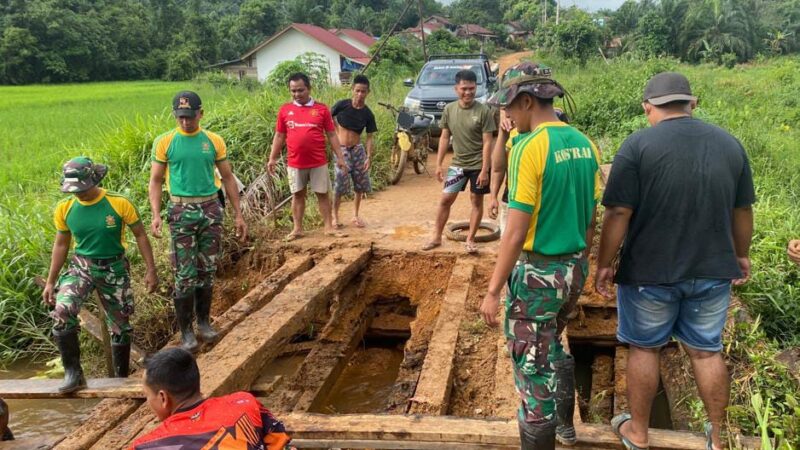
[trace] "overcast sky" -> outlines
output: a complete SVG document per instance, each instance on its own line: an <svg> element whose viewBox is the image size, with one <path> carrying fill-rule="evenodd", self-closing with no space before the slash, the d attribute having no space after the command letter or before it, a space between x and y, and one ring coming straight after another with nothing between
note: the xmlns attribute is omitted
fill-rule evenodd
<svg viewBox="0 0 800 450"><path fill-rule="evenodd" d="M604 8L616 9L626 0L561 0L561 5L565 7L573 6L573 4L589 11L595 11ZM439 0L440 3L449 4L455 0Z"/></svg>

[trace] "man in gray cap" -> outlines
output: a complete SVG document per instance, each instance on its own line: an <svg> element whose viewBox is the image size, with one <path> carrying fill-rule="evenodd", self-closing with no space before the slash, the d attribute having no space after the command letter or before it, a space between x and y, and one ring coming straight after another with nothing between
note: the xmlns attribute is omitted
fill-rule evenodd
<svg viewBox="0 0 800 450"><path fill-rule="evenodd" d="M685 76L665 71L651 78L645 87L642 105L651 127L636 132L625 140L615 157L602 203L606 208L599 251L596 290L610 298L609 284L617 282L618 327L617 339L630 345L627 392L631 412L614 417L612 427L628 449L647 448L651 406L659 385L659 351L673 337L680 341L690 357L699 392L709 417L705 428L708 449L721 449L720 428L730 396L730 384L725 363L720 353L722 349L721 335L725 323L732 285L744 283L750 276L749 250L753 228L754 187L747 155L741 143L726 131L691 117L697 101ZM622 244L621 258L616 274L612 263Z"/></svg>
<svg viewBox="0 0 800 450"><path fill-rule="evenodd" d="M64 164L61 191L73 195L59 202L55 210L54 219L57 232L52 252L49 273L42 296L44 303L55 307L51 314L54 320L53 334L60 352L65 373L65 382L58 390L63 393L73 392L86 386L80 361L78 312L83 304L95 289L106 314L106 321L111 332L112 352L115 377L127 377L132 333L130 318L134 310L133 294L130 283L129 263L125 255L126 245L125 228L131 228L147 268L145 279L148 292L155 292L158 282L152 249L138 211L127 197L98 187L107 172L107 166L95 163L87 157L76 157ZM66 271L59 278L74 237L74 254Z"/></svg>

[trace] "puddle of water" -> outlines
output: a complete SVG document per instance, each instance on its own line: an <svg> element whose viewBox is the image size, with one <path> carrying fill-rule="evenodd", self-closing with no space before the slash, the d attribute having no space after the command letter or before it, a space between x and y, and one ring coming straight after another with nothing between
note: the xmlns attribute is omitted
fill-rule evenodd
<svg viewBox="0 0 800 450"><path fill-rule="evenodd" d="M77 426L88 416L92 409L100 400L96 399L40 399L36 400L22 399L6 399L10 412L10 421L9 425L16 438L34 438L48 436L61 435ZM6 370L0 372L0 379L23 379L32 377L46 368L44 364L27 361L18 361L9 366Z"/></svg>
<svg viewBox="0 0 800 450"><path fill-rule="evenodd" d="M382 412L391 393L399 371L404 356L402 344L388 347L374 346L363 347L356 351L348 365L344 370L329 394L327 398L318 412L331 414L342 413L367 413Z"/></svg>

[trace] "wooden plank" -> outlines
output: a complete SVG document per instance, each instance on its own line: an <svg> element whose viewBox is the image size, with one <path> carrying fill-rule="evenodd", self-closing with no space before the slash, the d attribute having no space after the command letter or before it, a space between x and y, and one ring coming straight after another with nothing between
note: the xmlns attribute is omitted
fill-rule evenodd
<svg viewBox="0 0 800 450"><path fill-rule="evenodd" d="M414 395L409 401L410 405L409 411L413 414L428 414L441 415L446 413L452 388L453 370L459 331L462 316L466 306L466 301L476 265L470 260L459 258L456 262L450 277L447 290L439 312L433 334L430 340L420 376Z"/></svg>
<svg viewBox="0 0 800 450"><path fill-rule="evenodd" d="M370 248L353 248L333 252L312 269L296 278L268 303L259 310L249 314L208 352L200 355L197 359L201 375L201 387L207 396L223 395L239 390L246 390L253 382L264 363L273 359L279 354L283 345L304 326L328 300L365 267L371 255ZM91 449L102 450L127 447L137 437L157 426L152 413L144 404L126 420L103 436Z"/></svg>
<svg viewBox="0 0 800 450"><path fill-rule="evenodd" d="M124 399L106 399L97 404L87 418L83 420L82 425L77 429L67 434L63 438L54 448L54 450L84 450L88 448L105 434L109 430L113 428L135 411L144 403L140 400Z"/></svg>
<svg viewBox="0 0 800 450"><path fill-rule="evenodd" d="M249 390L254 396L259 397L265 397L271 395L274 391L276 387L283 379L283 375L278 375L273 378L267 382L259 382L255 383L251 386Z"/></svg>
<svg viewBox="0 0 800 450"><path fill-rule="evenodd" d="M213 319L213 325L219 336L219 340L229 333L233 328L244 320L250 314L260 309L274 298L293 280L313 267L314 263L312 258L307 255L293 257L285 261L283 265L267 277L252 289L248 293L222 314ZM180 334L176 333L170 340L169 345L180 345Z"/></svg>
<svg viewBox="0 0 800 450"><path fill-rule="evenodd" d="M614 415L620 414L629 411L627 399L627 370L628 348L624 346L617 346L615 350L614 371Z"/></svg>
<svg viewBox="0 0 800 450"><path fill-rule="evenodd" d="M39 437L35 438L26 438L9 441L0 441L0 450L45 450L50 449L54 445L55 441L52 437Z"/></svg>
<svg viewBox="0 0 800 450"><path fill-rule="evenodd" d="M318 344L306 357L292 379L275 399L274 408L279 411L290 411L305 412L318 409L350 360L362 339L373 310L367 308L366 302L361 299L366 285L363 279L357 287L347 287L336 302L339 306L319 336Z"/></svg>
<svg viewBox="0 0 800 450"><path fill-rule="evenodd" d="M347 440L293 439L291 444L297 448L330 449L354 448L403 450L407 449L418 450L450 450L457 448L460 450L518 450L520 446L498 446L494 444L487 445L477 444L465 444L454 442L435 442L376 440ZM577 447L567 447L574 450ZM559 450L563 447L557 447Z"/></svg>
<svg viewBox="0 0 800 450"><path fill-rule="evenodd" d="M462 445L482 445L488 448L519 448L518 428L515 420L470 419L447 416L350 415L293 414L281 417L290 434L301 443L307 441L375 441L380 442L393 441L391 445L401 442L440 443L449 443L451 448L481 448L477 447L462 447ZM669 430L649 429L650 448L655 450L694 449L705 450L705 437L700 433L678 432ZM620 442L609 426L600 425L578 424L576 428L578 439L577 449L600 448L617 449L621 448ZM387 446L373 446L369 448L399 448Z"/></svg>
<svg viewBox="0 0 800 450"><path fill-rule="evenodd" d="M588 342L595 344L599 344L604 342L609 345L617 343L616 336L617 319L616 310L610 309L603 309L587 308L575 318L568 323L569 339L573 341Z"/></svg>
<svg viewBox="0 0 800 450"><path fill-rule="evenodd" d="M0 398L11 399L44 399L67 398L144 398L140 378L136 377L129 378L109 378L87 379L87 388L70 394L59 393L58 388L64 381L59 379L26 379L0 380Z"/></svg>
<svg viewBox="0 0 800 450"><path fill-rule="evenodd" d="M519 396L516 390L512 365L510 356L507 349L507 342L505 337L500 337L497 342L497 354L495 372L495 393L496 407L493 412L493 416L501 418L511 419L516 417L520 402Z"/></svg>

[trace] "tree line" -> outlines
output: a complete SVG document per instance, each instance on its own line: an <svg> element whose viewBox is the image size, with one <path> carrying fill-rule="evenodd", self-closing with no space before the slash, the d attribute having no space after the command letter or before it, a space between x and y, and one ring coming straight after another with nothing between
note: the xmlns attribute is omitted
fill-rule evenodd
<svg viewBox="0 0 800 450"><path fill-rule="evenodd" d="M236 59L240 54L292 22L309 23L328 28L355 28L379 37L389 30L405 8L407 0L0 0L0 84L14 84L143 79L187 79L214 63ZM505 24L514 21L532 34L524 46L550 50L584 61L600 47L645 56L673 56L689 62L710 62L729 65L750 60L755 56L794 53L800 48L800 0L629 0L616 10L604 10L591 14L574 7L557 11L557 0L457 0L446 7L434 0L423 0L422 15L443 14L458 24L476 23L496 32L500 45L510 45ZM415 26L419 20L417 7L412 8L399 20L398 29ZM439 34L431 40L443 47L473 45Z"/></svg>

